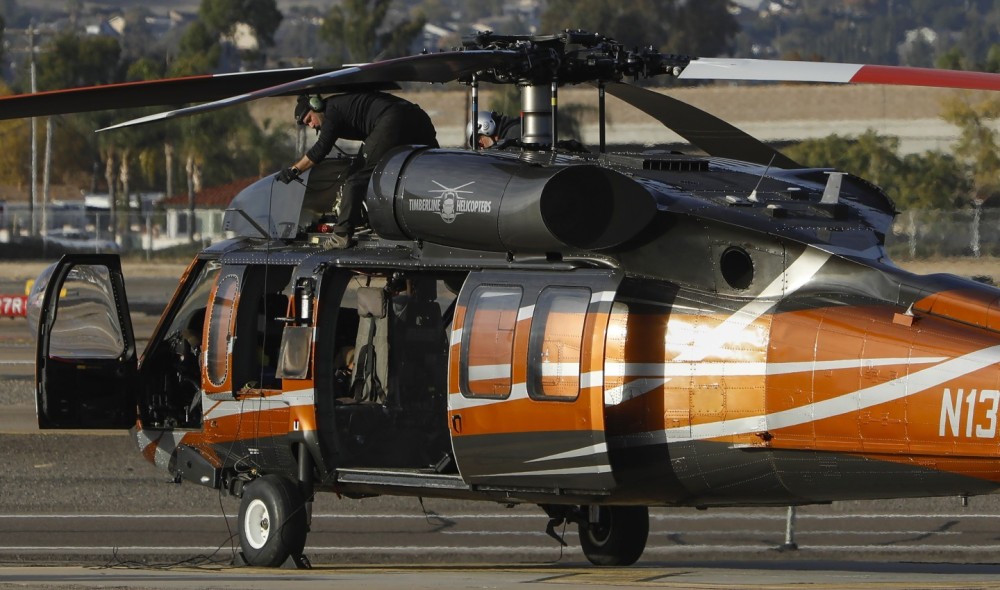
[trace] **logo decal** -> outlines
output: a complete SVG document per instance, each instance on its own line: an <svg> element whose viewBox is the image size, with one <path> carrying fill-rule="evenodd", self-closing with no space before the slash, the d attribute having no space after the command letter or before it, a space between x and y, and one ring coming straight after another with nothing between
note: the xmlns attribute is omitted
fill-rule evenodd
<svg viewBox="0 0 1000 590"><path fill-rule="evenodd" d="M447 187L436 181L431 181L440 188L428 192L440 194L435 198L412 198L408 200L409 211L421 211L437 213L445 223L453 223L458 215L464 213L490 213L492 208L492 202L488 200L477 200L462 196L464 194L473 195L473 190L462 190L475 183L473 181L451 188Z"/></svg>

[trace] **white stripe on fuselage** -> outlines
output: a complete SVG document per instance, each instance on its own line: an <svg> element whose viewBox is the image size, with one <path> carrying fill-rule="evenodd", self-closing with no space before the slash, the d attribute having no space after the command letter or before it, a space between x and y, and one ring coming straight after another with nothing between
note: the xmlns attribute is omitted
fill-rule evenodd
<svg viewBox="0 0 1000 590"><path fill-rule="evenodd" d="M852 359L825 361L804 361L781 363L759 362L714 362L708 361L690 362L640 363L606 363L605 374L611 377L643 377L648 378L659 377L663 378L678 377L716 377L781 375L807 372L903 365L930 364L944 362L948 357L890 357L886 358Z"/></svg>
<svg viewBox="0 0 1000 590"><path fill-rule="evenodd" d="M695 440L701 440L780 429L843 415L915 395L1000 362L1000 345L978 350L887 382L821 401L782 411L754 416L675 428L620 437L615 442L621 444L636 445Z"/></svg>
<svg viewBox="0 0 1000 590"><path fill-rule="evenodd" d="M809 282L829 259L830 253L814 249L807 249L753 300L735 312L708 333L698 335L696 344L692 344L669 361L661 364L606 363L605 375L635 376L646 378L640 383L630 383L605 391L605 402L609 405L615 405L653 391L674 377L697 375L699 371L712 372L707 374L717 374L720 368L725 370L724 375L765 374L769 369L766 363L703 363L705 358L721 353L726 345L731 342L751 324L771 309L779 298L797 290ZM632 373L636 367L646 367Z"/></svg>
<svg viewBox="0 0 1000 590"><path fill-rule="evenodd" d="M202 402L210 404L205 411L204 420L217 419L240 414L244 412L263 411L279 407L312 406L315 401L314 388L284 392L278 395L265 397L249 397L237 400L217 401L206 399Z"/></svg>
<svg viewBox="0 0 1000 590"><path fill-rule="evenodd" d="M734 313L707 334L699 335L698 342L674 358L672 362L700 361L721 351L724 346L735 339L737 335L772 308L779 297L785 296L799 289L810 281L830 257L829 253L813 249L807 249L780 275L759 293L755 299Z"/></svg>

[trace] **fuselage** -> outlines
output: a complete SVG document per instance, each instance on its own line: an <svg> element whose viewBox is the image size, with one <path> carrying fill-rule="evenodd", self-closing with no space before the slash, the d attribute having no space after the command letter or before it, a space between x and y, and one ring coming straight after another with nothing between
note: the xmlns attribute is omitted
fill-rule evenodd
<svg viewBox="0 0 1000 590"><path fill-rule="evenodd" d="M536 198L544 221L556 210L544 200L557 198L563 207L587 187L567 180L578 163L563 160L524 177L519 167L539 168L515 157L419 150L388 158L372 185L382 184L381 205L397 212L388 231L397 241L374 238L349 251L336 253L288 243L236 240L203 253L176 294L142 365L156 365L157 346L192 293L209 300L199 355L202 416L185 429L144 417L136 434L147 457L187 478L242 469L296 473L299 453L310 452L319 468L316 487L350 493L392 493L514 501L689 505L798 504L846 499L979 494L995 491L1000 347L997 288L950 276L917 277L890 264L882 249L885 225L894 212L878 190L858 180L848 184L838 202L819 203L823 173L768 171L744 164L676 158L586 161L592 182L632 200L629 211L650 220L588 229L602 236L592 251L572 245L535 256L507 250L516 236L542 244L584 240L571 226L502 227ZM347 403L328 364L367 322L358 301L374 285L387 296L384 398ZM261 354L257 346L240 349L240 339L265 325L240 318L265 309L266 292L277 294L278 321L271 345L260 338L266 357L300 337L298 373L243 357ZM430 200L449 164L484 157L482 170L499 175L468 186L453 177L445 188L464 187L460 212ZM411 316L391 310L405 280ZM177 448L194 450L196 467L179 468ZM474 227L501 227L493 238L457 226L464 219ZM439 242L409 246L407 232L422 232ZM455 244L442 243L440 221L454 225ZM656 207L634 204L640 189ZM308 283L308 309L299 302Z"/></svg>

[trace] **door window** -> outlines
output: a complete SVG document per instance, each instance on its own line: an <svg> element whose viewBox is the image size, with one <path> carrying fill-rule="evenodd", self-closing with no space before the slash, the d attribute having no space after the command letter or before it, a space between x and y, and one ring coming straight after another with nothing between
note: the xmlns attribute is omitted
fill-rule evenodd
<svg viewBox="0 0 1000 590"><path fill-rule="evenodd" d="M580 390L580 366L584 326L591 294L590 289L557 287L544 289L539 296L535 307L529 341L528 391L530 396L536 398L555 398L567 400L576 399Z"/></svg>
<svg viewBox="0 0 1000 590"><path fill-rule="evenodd" d="M120 321L116 314L116 305L109 272L103 265L75 265L70 271L58 296L57 315L51 329L49 355L55 357L69 359L77 358L112 359L120 357L124 352L125 346Z"/></svg>
<svg viewBox="0 0 1000 590"><path fill-rule="evenodd" d="M206 364L208 379L215 386L223 386L227 380L229 369L229 359L233 312L239 284L239 277L234 274L229 274L220 279L211 303L210 319L206 355Z"/></svg>
<svg viewBox="0 0 1000 590"><path fill-rule="evenodd" d="M289 314L289 284L294 267L283 265L255 265L247 267L243 275L244 281L239 296L238 308L235 313L234 327L235 341L230 349L233 364L231 369L234 394L240 391L261 389L280 390L283 383L276 376L282 334L286 323L285 319Z"/></svg>
<svg viewBox="0 0 1000 590"><path fill-rule="evenodd" d="M522 293L520 288L484 285L477 288L470 298L468 316L472 318L464 335L464 344L469 362L463 367L462 390L467 396L506 397L511 393L514 335Z"/></svg>

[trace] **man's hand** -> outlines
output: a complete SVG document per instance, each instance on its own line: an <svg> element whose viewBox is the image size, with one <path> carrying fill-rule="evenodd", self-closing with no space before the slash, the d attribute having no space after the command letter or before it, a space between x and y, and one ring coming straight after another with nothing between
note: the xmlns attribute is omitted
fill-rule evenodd
<svg viewBox="0 0 1000 590"><path fill-rule="evenodd" d="M300 176L299 170L296 167L292 166L282 170L277 174L275 178L283 183L288 184L294 180L299 180Z"/></svg>

